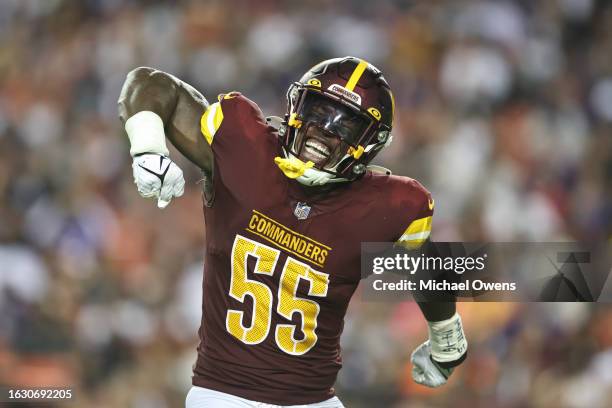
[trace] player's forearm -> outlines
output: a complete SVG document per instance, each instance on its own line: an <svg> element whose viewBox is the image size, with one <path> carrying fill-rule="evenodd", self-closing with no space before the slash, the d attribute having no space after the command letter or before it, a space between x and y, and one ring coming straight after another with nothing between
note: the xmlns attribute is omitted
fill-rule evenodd
<svg viewBox="0 0 612 408"><path fill-rule="evenodd" d="M433 322L445 320L453 316L456 312L456 307L455 302L417 302L426 320L430 322Z"/></svg>

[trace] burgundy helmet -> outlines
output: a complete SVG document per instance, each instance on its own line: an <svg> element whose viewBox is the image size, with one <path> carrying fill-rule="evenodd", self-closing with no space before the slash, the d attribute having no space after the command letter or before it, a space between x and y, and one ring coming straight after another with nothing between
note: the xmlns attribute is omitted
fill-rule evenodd
<svg viewBox="0 0 612 408"><path fill-rule="evenodd" d="M303 75L299 81L292 84L287 93L288 104L284 125L281 129L280 134L285 156L293 159L300 157L305 146L305 135L311 126L317 127L317 132L322 132L328 137L334 136L342 140L331 152L327 152L327 158L310 168L307 174L296 178L305 185L314 185L332 182L355 180L365 173L366 166L384 146L390 142L393 121L394 101L389 85L379 69L363 60L353 57L346 57L327 60L316 65Z"/></svg>

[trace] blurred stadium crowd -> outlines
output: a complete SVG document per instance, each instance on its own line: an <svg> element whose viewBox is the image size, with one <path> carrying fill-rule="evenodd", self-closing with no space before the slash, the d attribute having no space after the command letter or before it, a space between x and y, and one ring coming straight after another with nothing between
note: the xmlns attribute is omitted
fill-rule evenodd
<svg viewBox="0 0 612 408"><path fill-rule="evenodd" d="M378 162L424 183L436 198L433 239L437 241L518 241L609 240L612 227L612 10L609 2L593 0L491 1L292 1L288 0L226 1L2 0L0 12L0 387L73 386L77 397L70 407L176 407L182 405L195 358L196 332L199 325L204 232L198 171L174 151L173 156L186 172L187 194L160 212L152 201L141 199L133 185L128 147L117 117L116 101L127 71L144 64L170 72L199 88L211 101L219 93L237 89L258 103L266 114L284 115L286 87L320 59L348 55L363 57L382 69L395 92L397 109L393 143ZM604 304L460 304L470 343L470 356L444 389L430 390L414 384L410 377L409 352L426 337L426 327L413 303L387 304L360 302L357 294L348 316L343 341L345 364L338 381L338 393L348 407L612 407L612 309Z"/></svg>

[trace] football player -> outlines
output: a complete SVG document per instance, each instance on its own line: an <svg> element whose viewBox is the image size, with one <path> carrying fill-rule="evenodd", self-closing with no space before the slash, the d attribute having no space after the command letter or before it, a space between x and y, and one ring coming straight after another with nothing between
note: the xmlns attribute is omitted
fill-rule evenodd
<svg viewBox="0 0 612 408"><path fill-rule="evenodd" d="M389 86L379 69L363 60L347 56L318 63L287 91L287 111L283 120L267 120L255 103L236 91L221 95L211 104L197 90L172 75L151 68L139 67L128 74L119 99L119 113L130 141L134 179L141 196L156 199L160 209L184 192L183 172L170 160L165 138L202 171L206 241L203 310L197 361L186 407L252 407L270 404L281 406L343 407L332 388L341 365L340 340L347 306L360 281L360 242L395 242L410 249L420 246L430 235L434 202L427 190L415 180L371 171L368 163L390 142L395 103ZM454 367L464 360L468 346L453 302L419 303L429 326L429 339L412 353L414 380L431 388L445 384Z"/></svg>

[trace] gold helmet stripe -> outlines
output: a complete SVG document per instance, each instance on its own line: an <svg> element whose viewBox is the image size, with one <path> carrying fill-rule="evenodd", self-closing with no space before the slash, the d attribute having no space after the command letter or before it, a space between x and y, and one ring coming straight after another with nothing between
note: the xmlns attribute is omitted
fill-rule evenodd
<svg viewBox="0 0 612 408"><path fill-rule="evenodd" d="M367 68L368 64L366 61L362 60L361 59L359 63L351 75L345 87L347 89L350 91L353 91L358 82L366 68Z"/></svg>

